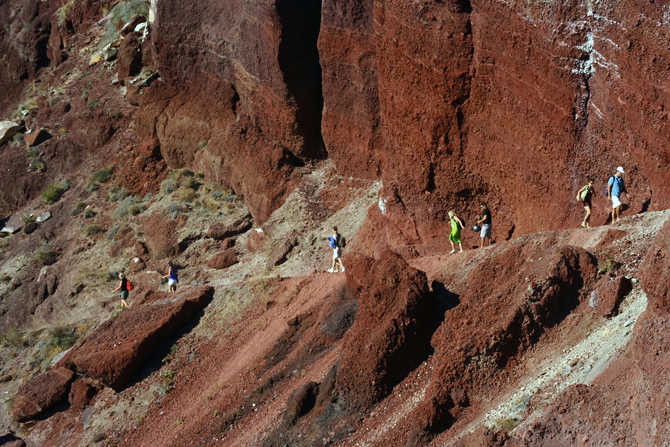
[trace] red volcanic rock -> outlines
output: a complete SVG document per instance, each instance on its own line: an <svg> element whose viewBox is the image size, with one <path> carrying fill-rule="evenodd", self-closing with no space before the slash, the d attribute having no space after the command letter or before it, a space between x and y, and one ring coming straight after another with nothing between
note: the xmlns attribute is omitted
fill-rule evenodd
<svg viewBox="0 0 670 447"><path fill-rule="evenodd" d="M163 292L154 292L141 306L133 307L102 324L59 362L76 370L78 374L99 380L107 386L119 390L125 385L146 358L175 331L185 324L211 301L213 294L213 288L206 286L196 288L186 288L174 294Z"/></svg>
<svg viewBox="0 0 670 447"><path fill-rule="evenodd" d="M22 385L15 396L12 411L12 416L15 421L22 422L33 418L60 401L66 397L69 390L70 384L74 378L74 373L69 369L61 367L57 367Z"/></svg>
<svg viewBox="0 0 670 447"><path fill-rule="evenodd" d="M0 436L0 445L3 447L26 447L26 444L24 440L14 435L14 433L10 431Z"/></svg>
<svg viewBox="0 0 670 447"><path fill-rule="evenodd" d="M126 35L119 49L116 63L118 78L121 79L138 74L141 67L142 58L141 45L138 41L140 34L133 31Z"/></svg>
<svg viewBox="0 0 670 447"><path fill-rule="evenodd" d="M446 423L451 417L447 410L452 406L452 388L460 388L470 396L495 393L496 373L532 345L541 335L560 322L586 298L585 294L597 274L595 258L579 247L554 245L552 238L532 239L525 236L499 250L490 250L485 258L471 267L465 266L449 275L444 282L444 298L452 308L446 312L444 321L434 335L431 343L439 360L433 373L435 378L426 392L426 398L415 412L413 435L419 437L424 430L429 431ZM476 370L469 370L473 357L478 358Z"/></svg>
<svg viewBox="0 0 670 447"><path fill-rule="evenodd" d="M638 275L641 285L648 297L650 307L660 314L666 314L670 313L670 220L668 220L657 234L653 243L639 267L639 271Z"/></svg>
<svg viewBox="0 0 670 447"><path fill-rule="evenodd" d="M243 218L238 220L232 224L226 225L220 224L216 224L210 227L207 231L206 236L216 240L221 240L238 235L247 231L251 228L252 224L248 218Z"/></svg>
<svg viewBox="0 0 670 447"><path fill-rule="evenodd" d="M176 221L169 219L163 211L157 211L147 218L143 219L142 223L148 246L154 259L161 259L174 256L179 253L179 247L177 230L178 224Z"/></svg>
<svg viewBox="0 0 670 447"><path fill-rule="evenodd" d="M82 409L87 406L92 398L96 395L98 390L87 379L79 378L72 384L68 398L70 405Z"/></svg>
<svg viewBox="0 0 670 447"><path fill-rule="evenodd" d="M295 236L289 236L276 243L268 257L266 261L266 267L270 269L284 262L287 256L293 248L299 244L298 238Z"/></svg>
<svg viewBox="0 0 670 447"><path fill-rule="evenodd" d="M254 228L251 232L247 240L247 249L252 253L257 251L261 249L270 238L269 237L266 231L259 227L260 228Z"/></svg>
<svg viewBox="0 0 670 447"><path fill-rule="evenodd" d="M237 254L235 249L228 249L221 252L214 256L207 262L207 266L211 268L218 269L223 269L231 266L237 263L238 259Z"/></svg>
<svg viewBox="0 0 670 447"><path fill-rule="evenodd" d="M358 300L358 312L354 323L344 337L335 390L341 397L343 405L352 412L366 409L384 397L428 353L431 334L435 327L434 322L435 309L431 306L430 294L425 274L408 266L405 261L391 251L385 251L378 261L355 253L350 254L347 259L347 284L352 293Z"/></svg>
<svg viewBox="0 0 670 447"><path fill-rule="evenodd" d="M43 129L39 129L35 131L24 135L24 142L29 146L37 146L52 137L48 132Z"/></svg>
<svg viewBox="0 0 670 447"><path fill-rule="evenodd" d="M224 250L234 247L236 242L235 239L228 237L230 238L226 238L222 241L221 242L220 247L223 251Z"/></svg>
<svg viewBox="0 0 670 447"><path fill-rule="evenodd" d="M623 276L618 276L614 278L607 276L597 283L596 289L591 293L589 305L603 316L610 316L615 313L622 299L630 290L632 285L630 280Z"/></svg>

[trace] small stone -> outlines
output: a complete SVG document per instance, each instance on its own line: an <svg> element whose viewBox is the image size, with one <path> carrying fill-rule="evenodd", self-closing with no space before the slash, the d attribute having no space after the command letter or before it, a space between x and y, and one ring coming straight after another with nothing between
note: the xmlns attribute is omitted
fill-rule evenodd
<svg viewBox="0 0 670 447"><path fill-rule="evenodd" d="M96 64L102 60L102 56L100 53L96 53L90 58L89 65L90 66L92 66Z"/></svg>
<svg viewBox="0 0 670 447"><path fill-rule="evenodd" d="M44 222L52 217L51 213L48 211L46 211L36 219L36 222L40 223Z"/></svg>

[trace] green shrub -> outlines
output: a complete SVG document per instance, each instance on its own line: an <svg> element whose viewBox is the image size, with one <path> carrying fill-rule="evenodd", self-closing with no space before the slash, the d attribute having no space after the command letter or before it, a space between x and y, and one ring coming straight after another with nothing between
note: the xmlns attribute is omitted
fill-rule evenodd
<svg viewBox="0 0 670 447"><path fill-rule="evenodd" d="M75 330L76 329L63 326L55 326L47 331L47 338L38 344L38 351L34 360L39 364L42 371L47 371L52 360L56 355L68 349L74 345L81 334Z"/></svg>
<svg viewBox="0 0 670 447"><path fill-rule="evenodd" d="M106 231L103 227L97 224L93 223L90 223L83 226L82 229L85 235L89 236L93 236Z"/></svg>
<svg viewBox="0 0 670 447"><path fill-rule="evenodd" d="M50 106L54 106L59 100L59 98L54 97L49 100L49 104Z"/></svg>
<svg viewBox="0 0 670 447"><path fill-rule="evenodd" d="M44 203L48 204L52 204L58 201L66 190L60 185L52 185L54 184L48 186L46 190L40 195L43 199Z"/></svg>
<svg viewBox="0 0 670 447"><path fill-rule="evenodd" d="M96 215L95 211L89 206L90 207L86 207L83 214L83 217L87 219L92 218Z"/></svg>
<svg viewBox="0 0 670 447"><path fill-rule="evenodd" d="M86 105L89 107L96 107L100 100L100 99L97 98L92 100Z"/></svg>
<svg viewBox="0 0 670 447"><path fill-rule="evenodd" d="M21 219L25 225L26 224L31 223L36 221L36 218L32 215L23 215Z"/></svg>
<svg viewBox="0 0 670 447"><path fill-rule="evenodd" d="M35 261L43 265L50 265L54 263L58 260L58 253L50 248L46 247L36 251L34 257Z"/></svg>
<svg viewBox="0 0 670 447"><path fill-rule="evenodd" d="M509 432L513 431L519 423L520 419L509 417L507 418L503 418L496 421L495 425L498 427L503 429L504 431Z"/></svg>
<svg viewBox="0 0 670 447"><path fill-rule="evenodd" d="M98 184L93 181L89 179L86 183L86 188L87 190L92 192L97 190L99 188Z"/></svg>
<svg viewBox="0 0 670 447"><path fill-rule="evenodd" d="M38 154L39 153L35 150L33 149L26 151L26 156L27 158L31 158L37 156Z"/></svg>
<svg viewBox="0 0 670 447"><path fill-rule="evenodd" d="M70 214L71 216L75 216L82 212L86 207L86 203L82 201L78 201L74 208L73 209Z"/></svg>
<svg viewBox="0 0 670 447"><path fill-rule="evenodd" d="M145 210L146 206L138 199L132 196L129 196L124 199L115 210L116 217L121 218L126 217L129 215L135 216L139 214Z"/></svg>
<svg viewBox="0 0 670 447"><path fill-rule="evenodd" d="M182 188L189 189L197 190L200 186L200 182L197 180L195 176L190 176L183 179L181 186Z"/></svg>
<svg viewBox="0 0 670 447"><path fill-rule="evenodd" d="M5 273L4 273L0 275L0 281L3 282L10 282L12 278L11 277L11 276Z"/></svg>
<svg viewBox="0 0 670 447"><path fill-rule="evenodd" d="M120 188L116 186L113 186L109 191L108 196L108 200L111 202L116 202L124 199L130 195L129 191L125 188Z"/></svg>
<svg viewBox="0 0 670 447"><path fill-rule="evenodd" d="M63 2L61 7L57 9L56 14L58 18L58 27L62 26L69 13L70 9L73 5L75 0L69 0L65 3L64 4Z"/></svg>
<svg viewBox="0 0 670 447"><path fill-rule="evenodd" d="M106 182L110 179L114 169L114 166L110 166L110 167L96 171L91 177L91 180L95 182L101 183L105 183Z"/></svg>
<svg viewBox="0 0 670 447"><path fill-rule="evenodd" d="M600 267L599 268L599 273L605 273L617 270L620 266L621 264L613 258L607 254L605 254L605 258Z"/></svg>
<svg viewBox="0 0 670 447"><path fill-rule="evenodd" d="M31 171L40 172L45 172L46 170L46 165L43 160L39 157L35 157L31 162L30 166L29 166Z"/></svg>

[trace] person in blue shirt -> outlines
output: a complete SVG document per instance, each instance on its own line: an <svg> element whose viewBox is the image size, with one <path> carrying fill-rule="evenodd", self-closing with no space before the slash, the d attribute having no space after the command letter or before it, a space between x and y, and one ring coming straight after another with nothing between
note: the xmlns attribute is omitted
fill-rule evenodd
<svg viewBox="0 0 670 447"><path fill-rule="evenodd" d="M168 278L169 292L176 292L177 284L179 282L178 277L177 269L171 260L168 264L168 273L162 278Z"/></svg>
<svg viewBox="0 0 670 447"><path fill-rule="evenodd" d="M616 223L620 218L621 206L622 204L620 199L622 194L628 194L622 175L624 174L624 170L622 166L616 168L616 173L608 180L607 195L611 198L612 204L612 224Z"/></svg>

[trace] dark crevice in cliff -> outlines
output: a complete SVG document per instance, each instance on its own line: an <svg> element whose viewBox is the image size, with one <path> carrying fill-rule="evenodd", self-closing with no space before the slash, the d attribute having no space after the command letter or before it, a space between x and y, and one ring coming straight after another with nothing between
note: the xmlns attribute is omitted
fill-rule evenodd
<svg viewBox="0 0 670 447"><path fill-rule="evenodd" d="M455 3L458 7L458 12L465 13L469 14L472 13L472 6L470 0L459 0Z"/></svg>
<svg viewBox="0 0 670 447"><path fill-rule="evenodd" d="M319 159L325 157L325 146L321 132L322 111L324 102L322 88L322 75L317 44L321 23L321 0L277 0L276 7L282 26L282 36L278 52L278 61L284 77L284 81L290 94L295 102L296 108L297 133L305 140L300 156Z"/></svg>

